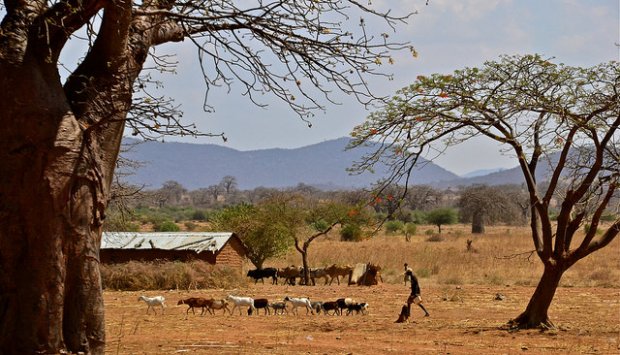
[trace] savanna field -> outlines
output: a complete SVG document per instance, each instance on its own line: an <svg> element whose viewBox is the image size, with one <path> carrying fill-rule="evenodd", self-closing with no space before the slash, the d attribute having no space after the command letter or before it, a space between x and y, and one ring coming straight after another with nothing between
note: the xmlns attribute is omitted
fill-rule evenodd
<svg viewBox="0 0 620 355"><path fill-rule="evenodd" d="M316 286L289 286L255 283L222 270L202 270L196 265L175 266L194 269L189 278L180 276L176 287L159 290L115 291L109 278L122 276L104 268L107 344L106 353L114 354L423 354L620 354L620 243L617 239L609 246L580 261L565 273L548 314L558 329L548 331L532 330L510 331L505 327L506 322L524 310L542 272L542 265L533 251L527 228L508 226L489 227L486 234L473 236L466 225L445 226L441 236L431 235L432 226L419 226L417 234L408 243L401 235L382 235L360 242L339 242L336 234L315 241L310 247L309 262L312 267L371 262L380 265L384 282L377 286L324 285L321 279ZM216 311L215 315L186 314L187 305L177 305L178 300L189 297L223 298L229 294L281 301L285 296L298 297L305 296L316 301L332 301L343 296L370 303L367 315L311 315L302 310L296 315L249 315L229 314ZM402 268L405 261L413 268L420 281L424 303L432 316L423 318L423 310L413 306L410 323L394 323L410 291L402 282ZM140 295L164 295L167 307L164 314L146 314L147 304L138 301ZM293 249L282 259L267 262L265 266L300 265L300 255ZM467 239L472 239L473 251L466 251Z"/></svg>

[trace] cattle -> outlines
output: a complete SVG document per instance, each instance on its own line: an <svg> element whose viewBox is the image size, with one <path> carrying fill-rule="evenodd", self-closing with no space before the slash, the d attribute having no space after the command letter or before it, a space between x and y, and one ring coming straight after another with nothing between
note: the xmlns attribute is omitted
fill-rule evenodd
<svg viewBox="0 0 620 355"><path fill-rule="evenodd" d="M277 284L278 282L277 278L278 276L278 271L276 268L268 267L270 268L260 269L250 270L247 272L247 276L253 278L256 284L259 279L264 283L264 278L272 277L272 284Z"/></svg>
<svg viewBox="0 0 620 355"><path fill-rule="evenodd" d="M325 268L326 275L327 274L330 278L329 285L331 285L334 279L336 279L338 283L339 286L340 284L340 277L349 277L352 271L352 267L347 265L346 266L342 266L334 264L330 266Z"/></svg>

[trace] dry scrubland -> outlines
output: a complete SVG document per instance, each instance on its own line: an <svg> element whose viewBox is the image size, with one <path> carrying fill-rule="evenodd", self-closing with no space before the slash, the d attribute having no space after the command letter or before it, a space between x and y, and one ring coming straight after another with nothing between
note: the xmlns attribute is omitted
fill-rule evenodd
<svg viewBox="0 0 620 355"><path fill-rule="evenodd" d="M550 316L560 329L541 333L536 330L513 332L501 329L506 321L524 309L543 269L534 254L528 259L531 244L526 228L504 227L489 228L487 235L473 236L468 233L468 226L447 226L442 236L444 240L431 242L423 232L434 228L425 226L418 228L419 234L407 244L402 236L383 235L358 243L345 243L327 238L314 242L310 249L310 263L315 266L339 263L373 262L383 266L384 284L372 287L318 285L314 287L252 284L245 281L230 281L230 274L222 274L228 281L220 281L219 288L154 291L104 291L108 340L107 354L171 354L175 353L222 354L380 354L384 353L459 354L573 353L620 354L620 243L617 239L613 244L580 262L567 272L550 310ZM227 315L185 316L186 306L175 306L179 299L192 296L223 297L230 293L278 300L286 296L308 296L316 300L333 300L347 295L370 303L370 314L363 316L311 316L302 311L300 315L268 316ZM408 293L408 288L402 285L401 272L403 262L408 262L419 275L424 298L432 317L423 318L421 309L413 309L413 321L408 324L393 323ZM146 315L146 304L137 301L138 295L163 294L167 299L166 315ZM286 257L269 264L276 265L299 264L298 254L292 250ZM474 239L475 254L466 252L466 239ZM503 301L493 300L496 293L506 295Z"/></svg>
<svg viewBox="0 0 620 355"><path fill-rule="evenodd" d="M353 264L361 262L372 262L381 266L383 280L387 283L402 282L403 265L406 261L425 285L449 285L473 284L480 285L512 285L535 286L542 274L543 266L533 251L533 244L527 227L502 226L488 227L485 235L471 235L469 225L442 226L442 235L426 235L425 231L437 231L435 226L418 226L418 233L408 243L401 235L382 235L358 243L340 242L335 235L312 243L309 254L309 263L313 266L325 266L334 263ZM620 242L616 239L613 244L580 261L569 270L562 279L561 286L612 287L620 287ZM293 250L284 259L273 263L278 266L293 264L300 265L300 255ZM466 242L469 239L473 240L473 246L476 252L466 253Z"/></svg>

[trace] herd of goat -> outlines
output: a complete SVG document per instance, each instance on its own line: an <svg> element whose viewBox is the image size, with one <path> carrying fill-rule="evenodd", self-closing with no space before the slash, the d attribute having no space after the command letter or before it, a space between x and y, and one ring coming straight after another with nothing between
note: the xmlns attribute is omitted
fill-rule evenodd
<svg viewBox="0 0 620 355"><path fill-rule="evenodd" d="M263 309L265 315L271 315L272 309L274 315L291 313L297 316L299 308L305 309L307 314L319 314L322 312L326 315L341 315L345 313L349 315L354 312L357 314L367 314L369 304L365 302L358 302L350 298L340 298L335 301L311 301L306 297L290 297L286 296L282 301L270 301L265 298L257 298L228 295L226 299L217 300L213 298L208 299L200 297L195 297L179 300L177 305L187 305L186 315L191 310L195 315L195 309L200 308L202 316L206 313L215 314L215 310L223 310L224 315L227 311L231 316L237 309L242 316L242 309L247 308L247 315L258 314L259 310ZM151 309L157 314L156 307L160 307L163 314L165 307L165 298L161 296L150 297L140 296L138 300L143 301L148 305L147 315ZM286 305L290 303L290 307Z"/></svg>
<svg viewBox="0 0 620 355"><path fill-rule="evenodd" d="M256 298L228 295L226 299L209 299L198 297L189 298L178 301L177 305L189 305L186 314L191 310L195 315L195 309L200 307L202 316L207 312L214 315L216 310L223 310L224 315L227 311L231 316L236 309L242 315L242 309L247 309L247 314L251 315L263 309L265 314L286 314L290 313L298 315L298 308L306 309L306 314L318 314L322 312L328 315L341 315L345 313L348 315L354 312L358 314L366 314L368 309L368 303L356 301L350 298L341 298L334 301L327 301L323 302L313 301L306 297L299 298L286 296L282 301L270 301L265 298ZM264 283L265 278L272 278L272 284L278 284L279 277L286 284L295 285L298 278L300 279L299 283L302 285L304 268L291 266L279 269L271 267L261 269L249 270L246 275L256 281L260 280ZM325 285L331 285L335 279L340 286L340 278L348 277L351 284L352 266L341 266L335 264L324 268L309 268L309 275L311 283L316 285L316 279L325 279ZM157 314L157 308L165 309L165 300L163 296L147 297L142 295L138 301L143 301L148 305L147 315L151 309Z"/></svg>

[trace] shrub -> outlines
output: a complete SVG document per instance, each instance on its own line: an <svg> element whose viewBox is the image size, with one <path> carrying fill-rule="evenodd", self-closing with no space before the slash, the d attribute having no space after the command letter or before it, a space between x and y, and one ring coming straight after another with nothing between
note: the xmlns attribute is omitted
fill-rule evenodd
<svg viewBox="0 0 620 355"><path fill-rule="evenodd" d="M163 221L158 223L154 224L154 230L160 232L175 232L180 231L180 227L175 223L171 221Z"/></svg>
<svg viewBox="0 0 620 355"><path fill-rule="evenodd" d="M198 225L190 221L186 221L184 224L186 230L191 231L195 230L196 229Z"/></svg>
<svg viewBox="0 0 620 355"><path fill-rule="evenodd" d="M101 264L102 285L104 289L133 291L140 290L158 290L204 288L234 288L248 284L246 280L237 270L224 266L214 266L202 261L195 261L186 263L178 262L163 262L159 263L130 261L122 264Z"/></svg>
<svg viewBox="0 0 620 355"><path fill-rule="evenodd" d="M202 210L196 210L192 213L191 218L193 220L202 221L206 221L207 219L207 214Z"/></svg>
<svg viewBox="0 0 620 355"><path fill-rule="evenodd" d="M404 229L404 224L402 221L396 220L392 220L394 221L387 221L385 224L385 228L386 232L391 234L396 233Z"/></svg>
<svg viewBox="0 0 620 355"><path fill-rule="evenodd" d="M444 240L442 236L437 234L433 234L435 235L432 235L425 240L428 242L440 242Z"/></svg>
<svg viewBox="0 0 620 355"><path fill-rule="evenodd" d="M427 223L426 217L426 213L422 211L418 210L415 210L411 212L411 221L416 224L423 224Z"/></svg>
<svg viewBox="0 0 620 355"><path fill-rule="evenodd" d="M361 228L357 225L353 224L348 224L344 226L343 227L340 231L341 240L346 241L358 241L362 240L362 232Z"/></svg>

